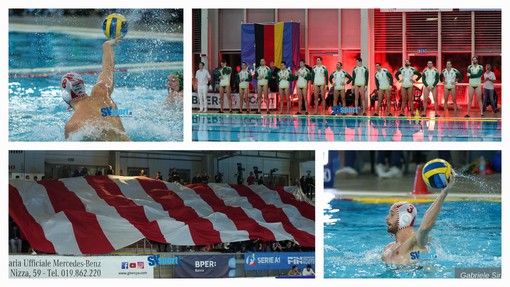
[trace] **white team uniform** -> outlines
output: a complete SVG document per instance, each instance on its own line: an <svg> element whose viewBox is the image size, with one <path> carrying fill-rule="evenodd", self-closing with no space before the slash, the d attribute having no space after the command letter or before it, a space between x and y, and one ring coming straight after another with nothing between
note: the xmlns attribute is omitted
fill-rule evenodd
<svg viewBox="0 0 510 287"><path fill-rule="evenodd" d="M290 83L288 79L289 79L291 75L291 72L288 68L284 70L280 70L278 73L278 78L280 79L279 83L279 87L282 88L288 88L290 87Z"/></svg>
<svg viewBox="0 0 510 287"><path fill-rule="evenodd" d="M270 68L266 66L259 66L257 69L258 77L263 77L263 79L257 79L258 81L258 86L267 86L268 82L268 79L265 78L270 74Z"/></svg>
<svg viewBox="0 0 510 287"><path fill-rule="evenodd" d="M306 88L308 83L308 79L307 81L305 78L310 72L308 68L304 67L305 68L300 68L298 71L298 77L297 84L298 88Z"/></svg>
<svg viewBox="0 0 510 287"><path fill-rule="evenodd" d="M365 74L367 70L368 72L368 68L364 66L355 66L353 73L353 74L355 73L355 79L354 85L359 86L357 87L365 86L366 84L366 79ZM353 76L354 78L354 75Z"/></svg>
<svg viewBox="0 0 510 287"><path fill-rule="evenodd" d="M249 82L246 81L248 78L249 80L250 72L246 70L241 70L238 75L240 80L239 87L243 89L247 89L249 86Z"/></svg>
<svg viewBox="0 0 510 287"><path fill-rule="evenodd" d="M468 73L473 74L475 74L483 72L484 67L483 69L482 65L470 65L468 68ZM469 78L469 85L476 88L477 87L481 85L481 74L480 77L474 78Z"/></svg>
<svg viewBox="0 0 510 287"><path fill-rule="evenodd" d="M422 75L424 75L426 79L426 82L429 87L431 86L435 86L434 84L436 75L439 76L438 71L437 69L433 68L431 69L427 68L423 71ZM436 84L437 86L437 83Z"/></svg>
<svg viewBox="0 0 510 287"><path fill-rule="evenodd" d="M220 74L222 77L220 81L220 85L221 87L225 87L230 86L230 81L231 73L227 74L223 74L223 72L224 68L223 68L221 69L220 70ZM229 67L224 67L226 68L230 69L231 72L231 68Z"/></svg>
<svg viewBox="0 0 510 287"><path fill-rule="evenodd" d="M412 80L416 70L412 67L406 68L408 67L401 67L400 70L402 77L402 87L405 88L409 88L413 86Z"/></svg>
<svg viewBox="0 0 510 287"><path fill-rule="evenodd" d="M335 70L332 74L334 81L334 89L337 90L344 90L345 88L345 80L347 77L347 72L343 70L337 71L339 70Z"/></svg>
<svg viewBox="0 0 510 287"><path fill-rule="evenodd" d="M388 78L388 73L389 71L385 68L381 68L381 70L376 72L375 76L378 81L380 90L386 90L390 88L391 87L390 82L390 81Z"/></svg>
<svg viewBox="0 0 510 287"><path fill-rule="evenodd" d="M450 89L455 88L455 84L454 83L456 82L458 70L454 68L451 68L449 72L447 68L445 68L442 72L442 74L444 78L444 85L446 89Z"/></svg>
<svg viewBox="0 0 510 287"><path fill-rule="evenodd" d="M325 84L325 79L327 72L327 70L325 66L324 65L318 66L317 65L313 67L313 70L315 74L314 79L314 85L319 86L321 86Z"/></svg>

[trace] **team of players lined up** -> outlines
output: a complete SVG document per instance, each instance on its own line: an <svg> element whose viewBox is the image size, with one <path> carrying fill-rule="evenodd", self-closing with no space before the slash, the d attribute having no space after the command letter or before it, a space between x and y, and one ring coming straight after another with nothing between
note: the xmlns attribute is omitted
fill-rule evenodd
<svg viewBox="0 0 510 287"><path fill-rule="evenodd" d="M367 115L368 101L367 90L369 78L369 69L363 65L361 58L356 59L356 65L351 74L344 70L340 61L336 65L336 70L329 75L326 66L322 65L322 58L318 56L315 67L311 68L306 65L304 60L300 60L300 66L294 73L288 68L286 62L282 61L280 70L276 74L280 99L279 114L284 113L284 103L287 103L286 113L290 114L291 92L291 82L295 80L299 106L297 114L317 114L320 103L320 95L326 95L328 82L333 86L333 105L331 109L331 115L346 115L349 111L354 115ZM425 95L433 94L435 117L439 117L437 85L441 81L444 85L444 103L448 102L451 93L455 114L458 109L456 98L456 86L464 77L457 69L453 68L450 61L446 61L446 68L440 73L433 65L433 61L428 61L427 66L421 73L411 65L410 60L405 60L405 66L398 70L394 76L401 86L401 105L399 116L404 116L407 104L411 105L414 101L414 84L421 79L424 87L423 91ZM249 70L246 62L242 63L241 69L236 76L239 86L240 106L239 113L243 113L243 107L246 103L246 112L251 113L249 98L250 83L255 79L257 83L257 114L261 114L261 103L265 103L267 115L269 113L269 100L268 85L273 74L271 69L267 66L265 59L261 59L259 66L255 68L254 73ZM481 115L483 118L485 102L495 103L494 94L494 83L496 79L490 65L486 65L486 73L478 62L477 57L472 57L472 63L467 70L467 76L469 80L469 103L471 103L475 94L479 105ZM382 67L380 63L376 63L375 81L378 99L377 109L373 116L379 116L384 97L389 104L393 81L393 76L388 69ZM224 59L221 63L219 88L220 96L220 113L224 113L224 97L227 96L229 112L233 114L230 81L232 70ZM201 113L207 111L207 97L208 83L211 78L208 71L204 69L204 63L200 63L195 76L198 82L198 95ZM352 83L354 98L354 108L347 108L346 97L346 85ZM309 111L308 98L308 90L309 82L311 83L313 106L313 112ZM424 96L423 112L421 116L425 118L428 102L428 96ZM484 83L484 102L482 105L482 83ZM466 117L468 117L472 106L468 104ZM387 116L392 116L390 104ZM341 105L337 104L340 96ZM443 111L448 109L446 103ZM496 111L494 104L492 111Z"/></svg>

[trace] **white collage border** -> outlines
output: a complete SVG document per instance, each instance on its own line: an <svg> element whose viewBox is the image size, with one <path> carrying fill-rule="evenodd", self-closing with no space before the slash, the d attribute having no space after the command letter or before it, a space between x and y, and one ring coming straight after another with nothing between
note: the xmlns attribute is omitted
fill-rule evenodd
<svg viewBox="0 0 510 287"><path fill-rule="evenodd" d="M409 1L405 5L396 0L379 1L369 0L352 0L278 1L264 0L238 1L218 0L214 1L198 0L179 1L161 0L148 0L139 2L114 0L107 1L91 0L87 1L35 0L5 0L1 2L0 19L0 60L0 75L1 99L0 124L1 144L4 156L0 156L0 185L6 187L8 183L8 150L237 150L316 150L316 182L323 182L323 164L328 150L391 150L395 149L410 150L502 150L503 159L507 158L504 148L505 137L503 133L501 143L488 142L464 143L447 142L441 143L418 142L414 143L394 142L336 142L258 143L254 142L228 143L191 142L191 97L185 94L184 107L184 142L124 143L39 143L33 142L13 143L8 140L8 10L16 8L178 8L184 9L183 71L185 76L184 87L191 87L192 68L191 63L191 10L203 8L215 9L228 8L271 8L276 9L329 8L333 9L346 8L501 8L503 15L503 46L502 51L508 51L508 28L510 7L505 7L508 1L496 0L490 2L429 0L425 1ZM431 279L400 279L405 281L394 282L397 279L323 279L323 198L321 194L322 188L318 186L316 200L316 278L303 280L266 278L248 279L207 279L207 284L237 287L241 285L254 286L264 285L269 287L291 285L295 287L315 285L328 286L393 286L397 284L412 284L416 287L422 286L454 284L458 286L503 286L508 268L505 243L508 212L503 209L502 232L502 256L503 280ZM71 284L78 286L117 284L125 286L152 285L159 286L198 284L197 279L150 279L110 281L106 279L75 280L67 279L24 280L8 279L8 246L6 241L1 250L2 258L0 268L1 279L6 286L33 284L40 286L67 286ZM1 207L5 215L8 211L7 190L5 189ZM0 220L3 238L7 239L7 220ZM502 66L510 67L509 57L502 55ZM510 73L505 70L502 76L502 83L508 83ZM507 118L505 113L506 107L502 105L502 118ZM505 179L502 175L502 192L506 184ZM506 160L502 160L504 172Z"/></svg>

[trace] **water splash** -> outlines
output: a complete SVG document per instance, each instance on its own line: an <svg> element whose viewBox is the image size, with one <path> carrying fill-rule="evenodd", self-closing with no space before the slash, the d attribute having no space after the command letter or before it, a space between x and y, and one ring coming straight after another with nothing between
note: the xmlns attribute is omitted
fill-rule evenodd
<svg viewBox="0 0 510 287"><path fill-rule="evenodd" d="M472 186L468 189L478 193L489 194L497 194L501 193L501 181L489 181L487 175L472 174L459 170L454 170L456 174L456 185L467 185Z"/></svg>

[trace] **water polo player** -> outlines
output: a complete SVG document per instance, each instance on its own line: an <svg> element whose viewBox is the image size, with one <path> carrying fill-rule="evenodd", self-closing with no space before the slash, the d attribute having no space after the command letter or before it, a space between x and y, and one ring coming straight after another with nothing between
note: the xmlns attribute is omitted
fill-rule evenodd
<svg viewBox="0 0 510 287"><path fill-rule="evenodd" d="M382 260L387 263L394 264L410 264L416 262L420 259L420 254L428 254L427 246L429 241L429 234L435 224L449 190L454 185L454 174L452 171L452 179L448 185L441 191L436 199L425 213L420 226L415 233L414 229L417 213L417 209L413 204L406 202L398 202L392 205L386 218L387 226L387 230L396 240L388 245L384 248L382 255Z"/></svg>
<svg viewBox="0 0 510 287"><path fill-rule="evenodd" d="M65 126L65 138L69 140L108 141L130 141L129 137L126 133L117 111L117 106L111 97L114 87L114 52L112 46L119 42L122 37L118 37L107 41L103 44L102 71L96 83L91 90L90 96L86 94L84 81L80 75L75 73L69 73L63 76L61 80L62 95L63 99L75 112Z"/></svg>

